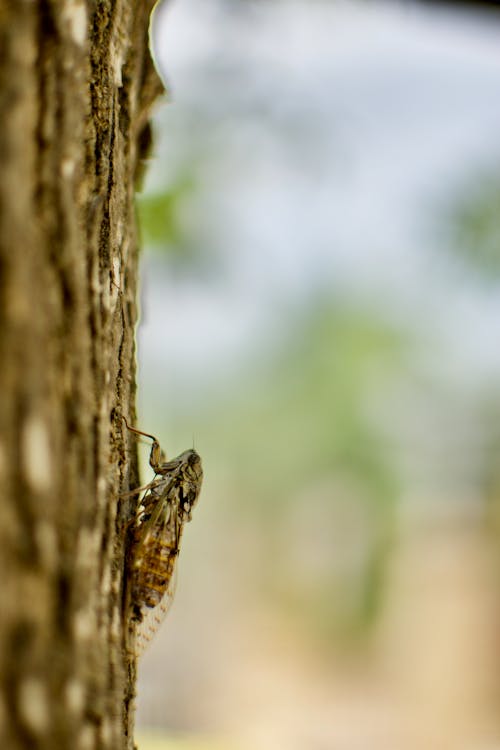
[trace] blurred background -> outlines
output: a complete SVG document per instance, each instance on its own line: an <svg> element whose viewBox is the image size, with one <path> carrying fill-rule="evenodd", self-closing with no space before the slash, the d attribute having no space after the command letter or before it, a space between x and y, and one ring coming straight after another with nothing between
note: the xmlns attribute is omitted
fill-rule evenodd
<svg viewBox="0 0 500 750"><path fill-rule="evenodd" d="M171 457L194 444L204 460L205 479L201 499L183 539L176 599L165 623L141 661L138 701L139 749L218 750L492 750L500 748L500 466L500 294L500 13L483 6L312 0L178 0L157 7L152 32L155 56L171 93L155 119L156 143L138 205L143 237L141 323L139 328L140 428L158 435ZM144 481L148 479L148 446L143 445Z"/></svg>

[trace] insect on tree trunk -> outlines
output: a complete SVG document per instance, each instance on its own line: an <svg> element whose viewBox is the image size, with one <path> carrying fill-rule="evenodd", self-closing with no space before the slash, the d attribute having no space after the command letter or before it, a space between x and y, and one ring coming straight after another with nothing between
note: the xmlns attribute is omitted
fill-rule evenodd
<svg viewBox="0 0 500 750"><path fill-rule="evenodd" d="M0 568L2 575L0 607L0 745L1 749L76 750L131 748L135 665L124 648L123 581L126 529L133 501L118 496L137 482L136 463L121 414L134 418L135 375L134 326L136 322L137 244L133 198L135 177L149 140L148 112L161 87L149 57L148 26L153 0L39 0L0 0Z"/></svg>

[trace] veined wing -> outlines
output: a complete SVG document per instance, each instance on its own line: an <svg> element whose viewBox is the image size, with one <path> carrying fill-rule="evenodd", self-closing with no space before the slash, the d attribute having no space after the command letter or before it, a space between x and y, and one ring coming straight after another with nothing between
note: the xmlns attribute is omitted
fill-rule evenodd
<svg viewBox="0 0 500 750"><path fill-rule="evenodd" d="M175 565L169 584L161 601L156 607L145 611L141 622L135 625L135 632L133 633L134 651L136 658L140 657L144 652L157 632L169 611L173 601L177 585L177 565Z"/></svg>
<svg viewBox="0 0 500 750"><path fill-rule="evenodd" d="M179 505L170 493L170 482L163 492L155 489L156 498L146 498L144 505L152 510L144 515L136 530L134 543L135 549L133 566L131 572L131 585L129 597L132 615L132 624L133 651L138 655L143 651L162 622L172 603L176 585L176 570L181 536L184 523L183 517L179 512Z"/></svg>

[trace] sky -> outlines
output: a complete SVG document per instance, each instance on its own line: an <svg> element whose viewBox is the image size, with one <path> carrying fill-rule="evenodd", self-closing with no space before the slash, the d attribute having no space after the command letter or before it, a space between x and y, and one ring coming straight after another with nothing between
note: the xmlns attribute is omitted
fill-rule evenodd
<svg viewBox="0 0 500 750"><path fill-rule="evenodd" d="M470 190L500 162L500 47L497 40L500 21L411 3L305 2L232 4L210 0L187 0L159 6L153 29L153 48L171 93L169 102L158 111L157 156L148 175L147 190L154 191L174 183L193 155L198 155L195 197L185 202L185 230L204 258L203 273L178 275L157 257L147 255L144 261L143 321L138 335L143 386L150 388L160 375L181 397L201 381L231 379L257 355L278 347L291 315L325 294L346 299L424 332L449 353L443 359L444 377L460 370L464 377L499 371L500 349L490 344L498 336L499 304L497 292L475 287L452 262L443 246L442 219L454 198Z"/></svg>

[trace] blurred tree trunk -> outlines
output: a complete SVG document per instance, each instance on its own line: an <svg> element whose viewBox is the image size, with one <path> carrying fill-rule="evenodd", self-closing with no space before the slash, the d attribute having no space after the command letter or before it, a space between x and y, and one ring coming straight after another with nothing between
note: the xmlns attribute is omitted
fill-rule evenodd
<svg viewBox="0 0 500 750"><path fill-rule="evenodd" d="M133 500L118 497L137 478L135 457L128 452L120 414L133 417L135 389L134 326L136 322L137 244L133 198L135 176L148 141L148 110L160 87L148 53L148 23L153 0L0 0L0 568L2 580L0 606L0 748L7 750L20 748L85 750L132 747L133 695L136 666L124 650L122 600L126 528Z"/></svg>

